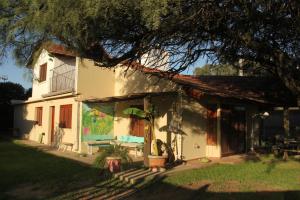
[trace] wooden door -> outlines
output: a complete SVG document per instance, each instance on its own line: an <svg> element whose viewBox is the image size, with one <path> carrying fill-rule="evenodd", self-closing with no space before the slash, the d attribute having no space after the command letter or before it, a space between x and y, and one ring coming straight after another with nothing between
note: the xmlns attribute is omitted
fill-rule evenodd
<svg viewBox="0 0 300 200"><path fill-rule="evenodd" d="M207 145L216 146L217 144L217 106L211 106L207 107Z"/></svg>
<svg viewBox="0 0 300 200"><path fill-rule="evenodd" d="M243 110L237 110L233 108L222 108L221 115L221 146L222 156L231 155L237 153L241 153L245 151L245 111Z"/></svg>
<svg viewBox="0 0 300 200"><path fill-rule="evenodd" d="M130 135L140 137L144 137L144 121L143 119L133 115L131 115L130 118ZM144 110L144 109L142 105L136 105L134 106L131 107L142 109L140 110Z"/></svg>
<svg viewBox="0 0 300 200"><path fill-rule="evenodd" d="M134 116L131 116L130 119L130 135L134 136L143 137L144 137L144 120Z"/></svg>
<svg viewBox="0 0 300 200"><path fill-rule="evenodd" d="M51 119L50 124L50 143L53 144L54 142L54 135L55 129L54 131L55 127L54 125L55 123L55 106L51 106L50 109L50 116L51 114L50 121Z"/></svg>

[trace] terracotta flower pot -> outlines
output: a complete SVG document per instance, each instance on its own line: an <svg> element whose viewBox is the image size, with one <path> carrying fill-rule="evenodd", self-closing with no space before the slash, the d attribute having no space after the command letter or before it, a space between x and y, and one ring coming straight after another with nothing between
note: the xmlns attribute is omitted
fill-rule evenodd
<svg viewBox="0 0 300 200"><path fill-rule="evenodd" d="M165 168L166 164L167 157L165 156L158 156L150 155L148 156L149 162L149 167L152 168Z"/></svg>
<svg viewBox="0 0 300 200"><path fill-rule="evenodd" d="M120 172L121 168L121 158L119 157L106 157L106 161L108 168L110 172L115 173Z"/></svg>

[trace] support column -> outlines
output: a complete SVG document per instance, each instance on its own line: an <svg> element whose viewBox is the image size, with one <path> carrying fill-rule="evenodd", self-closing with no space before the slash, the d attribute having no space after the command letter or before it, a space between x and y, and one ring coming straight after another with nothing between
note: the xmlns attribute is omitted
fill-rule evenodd
<svg viewBox="0 0 300 200"><path fill-rule="evenodd" d="M150 125L149 121L145 120L144 140L144 166L147 167L149 166L148 154L149 156L151 153L151 139L152 141L150 129L151 123ZM144 98L144 110L146 111L150 109L151 105L151 101L150 96L148 96Z"/></svg>
<svg viewBox="0 0 300 200"><path fill-rule="evenodd" d="M283 111L283 122L284 132L286 137L289 137L290 133L289 126L289 111L287 107L285 107Z"/></svg>
<svg viewBox="0 0 300 200"><path fill-rule="evenodd" d="M217 106L217 139L218 153L217 157L221 157L222 156L221 137L222 137L221 132L222 132L221 129L221 106L219 103Z"/></svg>

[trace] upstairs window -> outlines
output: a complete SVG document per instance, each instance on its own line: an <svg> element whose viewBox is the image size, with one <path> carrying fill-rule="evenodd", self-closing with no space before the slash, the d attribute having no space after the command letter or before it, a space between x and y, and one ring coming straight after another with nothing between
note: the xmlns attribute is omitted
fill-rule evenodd
<svg viewBox="0 0 300 200"><path fill-rule="evenodd" d="M61 105L60 108L60 124L59 124L61 128L71 128L72 126L72 104L67 104L69 105Z"/></svg>
<svg viewBox="0 0 300 200"><path fill-rule="evenodd" d="M38 126L42 126L42 118L43 108L41 107L36 107L36 112L35 119L36 123Z"/></svg>
<svg viewBox="0 0 300 200"><path fill-rule="evenodd" d="M39 82L42 82L46 80L47 72L47 63L44 63L46 64L40 65L39 78Z"/></svg>

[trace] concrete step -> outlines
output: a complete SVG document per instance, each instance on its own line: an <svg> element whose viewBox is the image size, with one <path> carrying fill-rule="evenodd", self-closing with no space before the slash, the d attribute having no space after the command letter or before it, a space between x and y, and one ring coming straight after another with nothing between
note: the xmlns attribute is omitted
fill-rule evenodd
<svg viewBox="0 0 300 200"><path fill-rule="evenodd" d="M131 169L119 172L114 174L114 178L116 178L120 177L120 176L134 171L138 169L134 168L132 169Z"/></svg>
<svg viewBox="0 0 300 200"><path fill-rule="evenodd" d="M143 170L145 171L142 171L129 175L125 177L124 176L124 181L129 182L130 182L131 179L139 176L144 176L150 172L152 171L147 170Z"/></svg>
<svg viewBox="0 0 300 200"><path fill-rule="evenodd" d="M118 176L118 177L120 180L124 180L126 176L127 177L130 176L134 174L139 173L145 170L146 169L137 169L126 173L124 173Z"/></svg>
<svg viewBox="0 0 300 200"><path fill-rule="evenodd" d="M149 172L145 174L143 174L139 176L134 177L129 180L130 184L134 185L139 184L144 185L142 184L146 184L149 181L154 181L152 180L158 179L163 172L158 171L158 172L147 171Z"/></svg>

